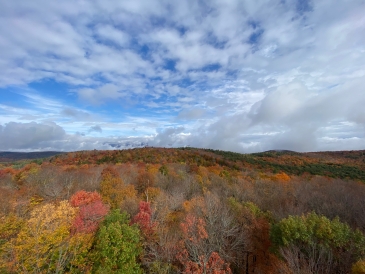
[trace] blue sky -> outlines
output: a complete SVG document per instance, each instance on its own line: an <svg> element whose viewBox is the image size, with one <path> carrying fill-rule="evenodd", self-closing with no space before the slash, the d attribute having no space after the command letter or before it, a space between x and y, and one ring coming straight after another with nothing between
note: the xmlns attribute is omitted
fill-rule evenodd
<svg viewBox="0 0 365 274"><path fill-rule="evenodd" d="M39 150L60 150L113 149L116 143L120 148L142 145L171 147L188 146L220 149L241 152L254 152L272 149L286 149L302 151L365 149L365 2L361 0L327 0L305 1L300 0L242 1L237 0L185 1L147 0L143 1L81 0L50 1L46 0L0 0L0 150L28 151Z"/></svg>

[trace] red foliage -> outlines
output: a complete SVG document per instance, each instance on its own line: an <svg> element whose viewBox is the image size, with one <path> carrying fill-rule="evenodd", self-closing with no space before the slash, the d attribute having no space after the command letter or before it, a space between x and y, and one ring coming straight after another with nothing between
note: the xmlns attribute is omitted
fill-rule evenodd
<svg viewBox="0 0 365 274"><path fill-rule="evenodd" d="M76 217L72 225L74 234L75 233L95 233L98 228L100 222L103 218L108 212L109 208L100 201L96 201L92 203L81 207L79 213Z"/></svg>
<svg viewBox="0 0 365 274"><path fill-rule="evenodd" d="M208 237L207 230L206 232L205 226L206 226L205 222L202 218L198 218L191 214L190 214L188 215L187 215L184 222L180 225L184 236L186 240L188 240L194 244L200 243L199 242L203 239L207 239Z"/></svg>
<svg viewBox="0 0 365 274"><path fill-rule="evenodd" d="M213 251L206 265L206 269L207 273L222 274L227 273L231 273L231 270L228 264L224 262L224 260L220 258L219 254Z"/></svg>
<svg viewBox="0 0 365 274"><path fill-rule="evenodd" d="M229 266L229 264L225 263L223 259L219 255L217 252L212 252L207 261L204 255L199 256L199 261L197 262L190 261L188 258L188 254L185 249L184 252L179 254L178 258L183 265L184 269L182 273L189 274L201 274L205 273L214 274L231 274L232 272Z"/></svg>
<svg viewBox="0 0 365 274"><path fill-rule="evenodd" d="M155 223L151 221L152 209L151 211L150 203L148 202L141 201L139 205L139 211L135 216L131 222L131 224L138 224L143 234L147 237L149 237L153 235L156 224Z"/></svg>
<svg viewBox="0 0 365 274"><path fill-rule="evenodd" d="M227 263L221 258L217 252L205 253L203 246L204 244L204 239L207 239L209 235L208 234L205 228L206 226L204 219L196 217L192 214L188 214L185 219L180 225L183 233L184 239L182 243L182 251L177 254L177 258L180 262L184 269L183 273L189 274L196 273L200 274L204 273L219 274L232 273L228 263Z"/></svg>
<svg viewBox="0 0 365 274"><path fill-rule="evenodd" d="M90 204L97 201L101 201L101 197L99 193L95 192L89 192L82 190L77 192L71 197L70 202L73 207L79 207Z"/></svg>
<svg viewBox="0 0 365 274"><path fill-rule="evenodd" d="M83 190L77 192L71 197L70 202L72 206L80 208L78 213L74 220L72 225L72 229L73 233L94 233L98 229L100 221L102 220L104 216L108 213L109 209L106 205L102 203L100 194L96 192L88 192Z"/></svg>

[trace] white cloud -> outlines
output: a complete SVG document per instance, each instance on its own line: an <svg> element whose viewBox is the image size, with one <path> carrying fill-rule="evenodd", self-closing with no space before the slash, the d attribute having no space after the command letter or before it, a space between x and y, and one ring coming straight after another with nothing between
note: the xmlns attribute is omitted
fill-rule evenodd
<svg viewBox="0 0 365 274"><path fill-rule="evenodd" d="M5 93L11 88L19 86L26 105L17 106L0 98L1 125L8 125L20 119L39 122L38 126L46 122L54 122L65 130L66 138L58 143L71 148L66 139L77 131L85 133L98 125L102 130L93 132L104 136L131 135L130 130L138 128L141 137L155 135L155 144L175 143L242 151L282 148L299 150L337 149L360 147L364 137L364 129L365 35L365 6L362 0L349 1L341 0L336 2L325 0L311 1L306 5L299 1L262 0L258 1L221 0L207 1L132 1L121 3L109 0L81 1L66 0L59 3L43 0L27 2L16 0L2 3L0 14L0 85ZM51 88L46 96L27 88L28 84L42 83L47 79L69 86L69 98L56 99L58 95ZM124 116L116 119L115 108L108 110L108 106L119 104ZM82 143L89 142L105 147L102 143L88 139ZM77 96L79 102L65 103ZM350 127L352 136L345 135ZM39 146L47 141L34 142ZM78 136L79 140L87 138Z"/></svg>
<svg viewBox="0 0 365 274"><path fill-rule="evenodd" d="M122 46L127 46L130 41L130 38L128 34L119 30L112 26L108 25L100 25L96 27L96 32L99 37L107 41L112 42L119 46L124 47Z"/></svg>
<svg viewBox="0 0 365 274"><path fill-rule="evenodd" d="M41 124L33 122L27 123L22 123L10 122L2 126L0 124L0 149L5 150L27 149L29 148L38 149L43 148L44 143L55 140L62 140L65 136L65 131L60 127L54 123L43 123Z"/></svg>

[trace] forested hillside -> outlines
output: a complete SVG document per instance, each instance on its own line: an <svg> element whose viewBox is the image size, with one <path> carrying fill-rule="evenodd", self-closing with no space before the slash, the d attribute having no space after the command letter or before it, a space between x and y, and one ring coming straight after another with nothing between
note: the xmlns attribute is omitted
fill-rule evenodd
<svg viewBox="0 0 365 274"><path fill-rule="evenodd" d="M62 152L51 151L37 152L1 152L0 150L0 162L10 162L18 160L31 159L37 159L50 157L55 155L62 154Z"/></svg>
<svg viewBox="0 0 365 274"><path fill-rule="evenodd" d="M148 147L128 150L102 151L82 151L62 154L41 160L25 160L0 164L0 273L244 273L365 273L365 151L302 153L287 151L271 151L254 154L242 154L222 151L188 148L172 149Z"/></svg>

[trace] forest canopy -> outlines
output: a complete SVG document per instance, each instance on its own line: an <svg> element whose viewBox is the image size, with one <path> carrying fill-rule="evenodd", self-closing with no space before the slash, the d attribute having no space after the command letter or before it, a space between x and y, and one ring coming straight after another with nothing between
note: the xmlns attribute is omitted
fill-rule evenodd
<svg viewBox="0 0 365 274"><path fill-rule="evenodd" d="M297 153L289 151L272 151L255 154L241 154L223 151L188 148L171 149L146 147L138 149L107 151L81 151L55 155L49 158L2 162L0 169L0 273L365 273L365 151L308 153Z"/></svg>

